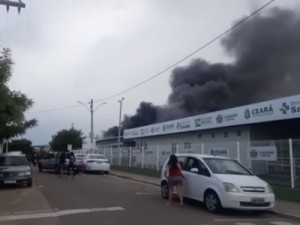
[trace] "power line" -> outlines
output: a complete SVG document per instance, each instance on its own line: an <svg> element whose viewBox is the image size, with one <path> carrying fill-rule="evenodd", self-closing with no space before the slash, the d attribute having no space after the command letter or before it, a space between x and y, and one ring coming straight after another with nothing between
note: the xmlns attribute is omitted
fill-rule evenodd
<svg viewBox="0 0 300 225"><path fill-rule="evenodd" d="M161 71L138 83L122 91L110 96L100 99L95 100L94 102L99 102L108 100L117 97L134 89L148 82L161 75L170 70L189 58L197 53L210 45L225 35L232 32L234 30L239 26L248 20L252 18L258 13L275 1L276 0L271 0L265 4L237 23L205 44L200 47L184 57L176 62L167 67ZM78 105L76 106L72 106L46 110L34 112L34 113L43 112L48 112L67 109L72 108L78 107Z"/></svg>
<svg viewBox="0 0 300 225"><path fill-rule="evenodd" d="M71 105L73 106L69 106L57 108L43 110L31 112L29 110L28 114L43 113L51 112L56 111L64 110L73 108L82 107L81 105Z"/></svg>

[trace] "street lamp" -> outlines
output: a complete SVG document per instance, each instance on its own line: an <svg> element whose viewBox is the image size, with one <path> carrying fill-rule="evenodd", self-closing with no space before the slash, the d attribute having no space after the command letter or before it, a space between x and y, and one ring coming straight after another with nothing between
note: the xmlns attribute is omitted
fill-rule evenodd
<svg viewBox="0 0 300 225"><path fill-rule="evenodd" d="M118 147L121 148L121 123L122 109L122 103L125 98L124 97L121 99L117 101L120 103L119 121L118 132Z"/></svg>
<svg viewBox="0 0 300 225"><path fill-rule="evenodd" d="M93 145L94 139L94 120L93 115L96 110L102 105L106 104L106 102L104 102L100 104L96 107L96 109L92 108L94 107L94 103L92 98L91 101L87 104L90 104L90 108L84 103L80 101L77 101L77 103L81 104L90 112L91 116L91 123L90 140L92 145Z"/></svg>

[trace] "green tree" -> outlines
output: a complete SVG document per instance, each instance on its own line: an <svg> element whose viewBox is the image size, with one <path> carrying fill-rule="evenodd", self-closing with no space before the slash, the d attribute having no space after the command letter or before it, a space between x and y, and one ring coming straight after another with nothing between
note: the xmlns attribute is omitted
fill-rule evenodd
<svg viewBox="0 0 300 225"><path fill-rule="evenodd" d="M27 96L19 91L14 91L10 90L8 86L8 82L12 76L13 62L11 57L11 53L9 49L4 49L0 54L0 126L0 142L1 144L3 139L9 139L25 133L27 129L32 128L37 125L37 119L26 120L24 113L34 105L32 100L27 98Z"/></svg>
<svg viewBox="0 0 300 225"><path fill-rule="evenodd" d="M25 154L28 155L32 153L34 148L32 146L32 142L30 140L24 139L19 139L15 140L12 140L8 145L8 150L11 151L21 151Z"/></svg>
<svg viewBox="0 0 300 225"><path fill-rule="evenodd" d="M73 128L72 128L68 130L65 129L57 132L56 134L52 136L52 141L48 144L50 144L52 150L59 151L66 151L68 145L72 145L73 150L74 149L78 149L82 148L83 140L85 138L81 130L77 130Z"/></svg>

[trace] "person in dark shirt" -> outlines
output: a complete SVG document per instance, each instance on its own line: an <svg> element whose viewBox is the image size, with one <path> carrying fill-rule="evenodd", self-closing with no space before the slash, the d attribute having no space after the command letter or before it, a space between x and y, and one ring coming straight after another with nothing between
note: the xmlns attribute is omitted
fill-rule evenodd
<svg viewBox="0 0 300 225"><path fill-rule="evenodd" d="M66 161L66 155L65 151L64 151L60 153L59 158L59 176L61 176L63 174L64 168Z"/></svg>
<svg viewBox="0 0 300 225"><path fill-rule="evenodd" d="M75 159L76 161L75 156L75 155L72 151L69 155L69 159L68 172L68 176L70 175L70 171L72 168L73 174L73 178L74 178L76 173L75 164Z"/></svg>

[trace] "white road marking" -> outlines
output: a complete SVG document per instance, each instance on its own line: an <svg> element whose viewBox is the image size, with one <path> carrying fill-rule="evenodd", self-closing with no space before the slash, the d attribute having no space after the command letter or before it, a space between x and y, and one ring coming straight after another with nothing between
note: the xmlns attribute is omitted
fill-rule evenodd
<svg viewBox="0 0 300 225"><path fill-rule="evenodd" d="M111 211L122 211L126 210L122 207L108 207L106 208L102 208L78 209L74 209L57 211L47 212L33 213L14 215L4 216L0 216L0 221L12 221L17 220L36 219L53 217L57 217L75 214L90 213L100 212Z"/></svg>
<svg viewBox="0 0 300 225"><path fill-rule="evenodd" d="M39 186L36 187L38 188L43 188L44 186L43 185L39 185Z"/></svg>
<svg viewBox="0 0 300 225"><path fill-rule="evenodd" d="M32 214L41 213L50 212L54 212L60 210L57 208L53 210L48 210L50 209L46 210L42 210L30 211L25 211L13 212L12 214L16 215L19 214Z"/></svg>
<svg viewBox="0 0 300 225"><path fill-rule="evenodd" d="M143 192L136 192L137 195L159 195L159 193Z"/></svg>
<svg viewBox="0 0 300 225"><path fill-rule="evenodd" d="M276 221L278 222L270 222L271 224L278 225L293 225L291 223L280 221Z"/></svg>
<svg viewBox="0 0 300 225"><path fill-rule="evenodd" d="M170 225L168 224L150 224L153 225Z"/></svg>
<svg viewBox="0 0 300 225"><path fill-rule="evenodd" d="M238 225L256 225L254 223L242 222L238 222L234 224Z"/></svg>
<svg viewBox="0 0 300 225"><path fill-rule="evenodd" d="M279 219L270 218L268 219L255 219L249 218L241 219L237 218L231 219L224 219L220 218L222 219L214 219L215 222L249 222L264 221L278 221Z"/></svg>

